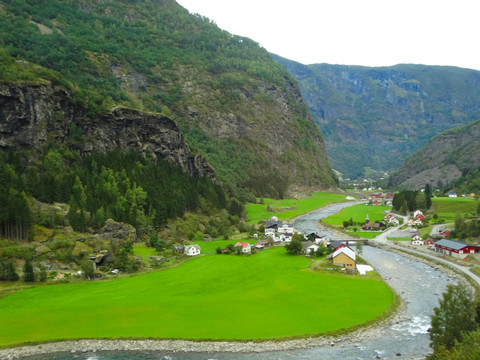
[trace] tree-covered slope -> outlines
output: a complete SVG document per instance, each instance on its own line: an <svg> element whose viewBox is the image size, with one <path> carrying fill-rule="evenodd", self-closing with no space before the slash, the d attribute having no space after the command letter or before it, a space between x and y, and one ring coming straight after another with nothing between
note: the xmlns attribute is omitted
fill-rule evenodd
<svg viewBox="0 0 480 360"><path fill-rule="evenodd" d="M423 148L406 159L403 167L391 177L390 182L393 186L415 188L421 189L428 183L441 188L458 180L463 177L469 177L469 182L474 179L479 177L480 161L480 119L464 126L446 131L436 136L427 143ZM471 189L471 192L479 190L477 189ZM477 184L476 187L480 188Z"/></svg>
<svg viewBox="0 0 480 360"><path fill-rule="evenodd" d="M324 137L327 150L332 167L351 177L361 176L366 166L378 170L386 170L400 168L405 158L421 148L434 136L448 129L463 125L478 118L480 111L480 71L452 67L438 66L411 65L405 64L388 67L371 68L367 67L320 64L304 65L275 56L278 62L284 65L298 81L304 98Z"/></svg>
<svg viewBox="0 0 480 360"><path fill-rule="evenodd" d="M115 104L141 110L158 112L173 118L183 131L191 146L203 154L214 168L219 179L236 194L244 199L250 194L280 197L288 191L305 190L336 185L326 157L323 140L311 117L295 82L284 68L272 60L271 55L250 39L235 36L221 30L206 18L191 14L172 0L118 1L70 0L63 1L1 0L0 5L0 29L1 45L17 60L26 60L56 71L76 85L75 100L88 107L88 115L98 116ZM15 82L14 75L0 71L2 77Z"/></svg>

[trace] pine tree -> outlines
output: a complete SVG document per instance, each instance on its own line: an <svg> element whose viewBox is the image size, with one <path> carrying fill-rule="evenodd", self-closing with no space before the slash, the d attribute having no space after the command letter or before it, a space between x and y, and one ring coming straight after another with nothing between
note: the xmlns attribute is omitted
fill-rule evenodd
<svg viewBox="0 0 480 360"><path fill-rule="evenodd" d="M35 280L35 276L34 272L33 267L29 260L26 260L25 263L23 270L23 275L25 283L26 282L34 282Z"/></svg>

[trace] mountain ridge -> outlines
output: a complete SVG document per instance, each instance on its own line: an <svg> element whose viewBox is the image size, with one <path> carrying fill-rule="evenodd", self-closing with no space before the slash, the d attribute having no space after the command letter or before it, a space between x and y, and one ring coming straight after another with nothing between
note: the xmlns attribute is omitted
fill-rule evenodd
<svg viewBox="0 0 480 360"><path fill-rule="evenodd" d="M273 55L276 60L286 67L299 83L303 96L310 109L317 125L321 129L332 166L349 177L362 177L367 166L376 170L390 170L401 167L404 159L426 144L429 139L445 130L465 124L476 119L480 113L480 71L444 66L401 64L389 67L373 67L321 64L304 65Z"/></svg>

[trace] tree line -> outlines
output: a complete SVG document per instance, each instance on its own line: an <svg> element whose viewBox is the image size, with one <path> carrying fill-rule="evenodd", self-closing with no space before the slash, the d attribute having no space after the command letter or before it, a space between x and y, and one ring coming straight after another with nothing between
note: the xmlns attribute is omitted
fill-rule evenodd
<svg viewBox="0 0 480 360"><path fill-rule="evenodd" d="M222 209L227 207L227 200L223 188L207 178L193 178L179 167L161 159L149 159L132 151L126 152L117 150L106 153L93 153L84 157L76 157L67 149L51 143L37 162L28 162L25 154L11 152L5 155L0 155L0 200L3 205L0 210L0 234L6 238L27 239L32 220L32 214L27 198L32 197L47 203L60 202L69 204L68 223L77 231L84 231L88 228L98 229L103 226L108 218L133 225L139 233L145 233L152 229L164 226L167 220L181 216L187 211L198 211L211 208ZM63 224L64 218L52 218L45 225L50 227ZM229 206L236 210L239 205L233 206L231 201Z"/></svg>

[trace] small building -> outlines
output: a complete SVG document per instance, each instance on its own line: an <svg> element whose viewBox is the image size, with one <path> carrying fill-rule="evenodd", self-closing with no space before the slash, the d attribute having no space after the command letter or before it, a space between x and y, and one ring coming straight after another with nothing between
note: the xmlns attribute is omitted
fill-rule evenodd
<svg viewBox="0 0 480 360"><path fill-rule="evenodd" d="M242 253L251 253L251 245L247 242L237 242L235 245L235 247L240 246L242 247Z"/></svg>
<svg viewBox="0 0 480 360"><path fill-rule="evenodd" d="M441 239L435 243L435 251L439 253L460 258L464 258L466 255L471 254L480 253L480 246L470 244L457 241L454 241L445 239Z"/></svg>
<svg viewBox="0 0 480 360"><path fill-rule="evenodd" d="M200 246L197 244L193 245L189 245L185 246L184 253L184 254L188 256L192 256L199 255L200 253Z"/></svg>
<svg viewBox="0 0 480 360"><path fill-rule="evenodd" d="M340 247L339 249L334 252L332 256L333 262L334 265L338 265L343 267L347 269L355 269L356 263L356 256L354 251L348 247Z"/></svg>
<svg viewBox="0 0 480 360"><path fill-rule="evenodd" d="M175 244L173 247L174 252L180 253L184 253L185 247L184 245L179 244Z"/></svg>
<svg viewBox="0 0 480 360"><path fill-rule="evenodd" d="M457 197L457 193L453 191L451 191L448 193L448 197L452 198L456 198Z"/></svg>
<svg viewBox="0 0 480 360"><path fill-rule="evenodd" d="M312 241L308 241L304 244L303 251L306 255L310 255L318 250L319 246L313 242Z"/></svg>
<svg viewBox="0 0 480 360"><path fill-rule="evenodd" d="M327 245L332 248L333 248L334 252L335 251L342 247L346 247L346 245L345 244L338 241L333 240Z"/></svg>
<svg viewBox="0 0 480 360"><path fill-rule="evenodd" d="M281 233L279 237L281 241L286 242L291 242L292 240L293 234L291 233Z"/></svg>
<svg viewBox="0 0 480 360"><path fill-rule="evenodd" d="M414 245L424 245L424 242L419 234L414 234L411 238L411 244Z"/></svg>

